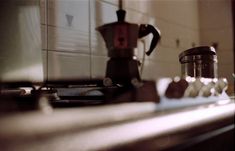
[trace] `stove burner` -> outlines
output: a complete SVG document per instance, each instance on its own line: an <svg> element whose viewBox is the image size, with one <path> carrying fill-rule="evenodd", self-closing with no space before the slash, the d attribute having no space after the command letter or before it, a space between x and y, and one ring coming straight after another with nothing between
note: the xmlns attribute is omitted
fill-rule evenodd
<svg viewBox="0 0 235 151"><path fill-rule="evenodd" d="M126 86L118 85L104 86L103 80L99 79L95 79L91 80L78 80L70 81L64 80L52 81L48 81L44 83L38 84L36 86L32 83L16 82L4 83L0 83L0 97L1 95L0 101L5 111L26 111L38 109L42 109L43 108L41 104L47 104L55 108L60 107L78 107L94 105L102 105L115 103L130 102L137 102L148 101L159 102L159 100L156 89L155 82L145 81L142 86L140 84L138 88L131 85ZM40 102L43 100L44 103Z"/></svg>

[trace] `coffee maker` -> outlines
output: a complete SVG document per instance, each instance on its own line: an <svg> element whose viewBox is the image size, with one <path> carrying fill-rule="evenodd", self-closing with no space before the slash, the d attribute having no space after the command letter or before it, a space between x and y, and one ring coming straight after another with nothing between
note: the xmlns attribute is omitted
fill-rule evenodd
<svg viewBox="0 0 235 151"><path fill-rule="evenodd" d="M160 31L152 25L146 24L142 24L140 25L126 22L125 19L126 11L122 9L122 4L120 4L123 1L119 1L119 9L116 13L118 21L112 23L106 24L96 28L101 34L105 42L106 46L108 50L108 57L110 57L107 63L106 71L106 75L104 81L104 85L109 86L115 84L127 85L130 84L132 85L141 81L139 72L138 67L140 63L135 57L134 50L137 46L137 42L138 38L141 38L151 33L153 34L153 36L150 47L146 54L149 55L151 54L160 39Z"/></svg>

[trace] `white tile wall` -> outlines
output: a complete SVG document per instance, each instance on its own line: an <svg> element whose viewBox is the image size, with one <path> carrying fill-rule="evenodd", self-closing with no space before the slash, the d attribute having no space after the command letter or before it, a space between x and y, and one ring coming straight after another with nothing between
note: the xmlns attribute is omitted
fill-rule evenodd
<svg viewBox="0 0 235 151"><path fill-rule="evenodd" d="M47 40L48 42L47 35L47 29L46 25L43 25L42 23L41 27L41 31L42 43L42 49L45 50L47 49Z"/></svg>
<svg viewBox="0 0 235 151"><path fill-rule="evenodd" d="M106 62L107 62L109 58L105 56L97 56L93 55L91 59L91 72L92 78L103 78L105 76L106 70Z"/></svg>
<svg viewBox="0 0 235 151"><path fill-rule="evenodd" d="M47 55L47 50L43 50L42 52L43 66L43 72L44 80L48 80L47 77L48 77L47 72L48 74L47 70L48 72L48 61L47 63L48 57L47 59L48 53Z"/></svg>
<svg viewBox="0 0 235 151"><path fill-rule="evenodd" d="M77 53L72 53L53 51L49 51L48 54L48 78L49 80L54 79L71 79L86 78L90 78L90 56Z"/></svg>
<svg viewBox="0 0 235 151"><path fill-rule="evenodd" d="M89 41L88 37L89 37L88 33L89 29L89 1L83 0L49 0L48 21L48 49L50 50L71 51L81 53L85 53L89 54L90 53L89 46Z"/></svg>
<svg viewBox="0 0 235 151"><path fill-rule="evenodd" d="M47 15L47 8L46 10L47 4L46 0L40 0L40 10L41 24L46 24L47 20L46 15L47 17L46 13Z"/></svg>
<svg viewBox="0 0 235 151"><path fill-rule="evenodd" d="M95 78L104 76L106 67L107 55L107 50L101 36L95 28L104 24L117 21L116 12L118 4L118 0L41 0L42 2L41 9L46 11L46 1L49 1L48 20L48 25L46 13L41 12L42 18L41 23L46 25L41 28L47 30L49 34L42 37L48 37L48 41L43 45L44 56L47 48L49 50L48 71L48 75L50 79L90 77ZM202 15L199 8L201 5L202 0L124 0L124 7L127 12L126 21L139 24L151 24L159 28L161 31L162 38L156 50L149 57L145 56L144 69L142 74L144 79L154 79L165 76L173 77L181 74L178 58L179 53L187 49L191 48L193 43L197 46L204 44L208 45L208 42L214 41L219 42L219 48L226 48L218 53L218 58L226 58L227 55L231 55L230 49L231 37L225 34L232 31L229 28L215 32L205 32L199 27L202 20L207 26L206 18L211 14L204 14L205 17L199 19ZM142 60L144 49L143 43L139 39L138 44L137 55L140 60ZM151 35L143 38L147 50L149 48ZM229 59L218 65L231 64L231 56ZM214 37L219 36L223 37L227 36L226 40L222 39L214 39ZM220 15L227 14L226 9L223 7ZM68 23L66 15L73 19L71 24ZM207 3L203 9L205 10L211 5ZM219 4L227 7L226 2ZM178 47L176 44L178 38L180 42ZM221 22L217 27L222 27ZM223 73L231 74L226 72ZM46 44L48 42L48 47Z"/></svg>
<svg viewBox="0 0 235 151"><path fill-rule="evenodd" d="M53 27L49 26L48 29L48 48L49 50L66 51L90 54L88 32L79 31L79 30L70 29L59 27Z"/></svg>
<svg viewBox="0 0 235 151"><path fill-rule="evenodd" d="M174 63L164 62L157 62L150 60L146 60L142 75L143 78L146 79L150 79L152 80L157 79L163 77L173 77L177 75L180 75L180 66Z"/></svg>
<svg viewBox="0 0 235 151"><path fill-rule="evenodd" d="M127 11L126 9L126 21L129 22L139 24L155 24L156 20L156 18L149 16L138 11L132 9L128 9Z"/></svg>
<svg viewBox="0 0 235 151"><path fill-rule="evenodd" d="M88 14L89 8L89 1L85 0L49 0L48 20L48 24L54 26L58 27L62 27L70 29L78 30L86 32L88 32L89 23L88 25L89 17L89 12ZM69 21L71 18L71 22Z"/></svg>
<svg viewBox="0 0 235 151"><path fill-rule="evenodd" d="M99 0L110 4L118 5L118 0Z"/></svg>
<svg viewBox="0 0 235 151"><path fill-rule="evenodd" d="M85 0L41 0L41 24L43 41L44 69L44 73L45 79L67 79L90 78L91 73L90 60L90 54L91 52L89 44L89 1Z"/></svg>
<svg viewBox="0 0 235 151"><path fill-rule="evenodd" d="M158 19L164 20L167 22L177 25L198 29L198 6L197 1L199 0L125 0L124 3L125 8L134 9L134 10L142 13L149 16L153 16Z"/></svg>
<svg viewBox="0 0 235 151"><path fill-rule="evenodd" d="M150 61L151 60L154 60L156 62L174 63L177 65L178 63L179 65L178 58L179 50L169 47L165 47L159 46L154 53L153 56L149 56Z"/></svg>

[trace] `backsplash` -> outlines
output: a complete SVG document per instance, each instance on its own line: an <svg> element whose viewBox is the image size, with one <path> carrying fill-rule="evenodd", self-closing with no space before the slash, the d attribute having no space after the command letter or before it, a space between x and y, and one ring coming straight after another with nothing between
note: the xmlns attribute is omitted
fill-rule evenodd
<svg viewBox="0 0 235 151"><path fill-rule="evenodd" d="M116 12L118 4L118 0L41 0L41 22L43 49L44 65L44 71L45 79L91 78L104 77L105 73L107 57L107 50L101 36L95 29L97 26L116 21ZM206 37L202 34L202 26L199 9L202 10L203 1L197 0L191 0L187 1L183 0L170 0L166 1L158 0L124 0L124 8L127 12L126 21L136 23L146 23L154 25L160 29L162 37L159 44L151 56L145 56L145 60L142 75L142 79L155 79L166 76L171 77L181 74L180 64L178 60L179 53L194 46L199 46L202 44L211 45L210 40L206 41ZM144 47L148 49L151 36L139 41L137 55L142 62ZM233 73L232 69L223 68L218 71L227 74L220 75L227 77L231 83L232 79L228 76ZM228 47L228 51L218 51L218 57L232 53L232 49ZM221 69L223 66L223 60L219 60L221 63ZM224 45L219 40L219 46Z"/></svg>
<svg viewBox="0 0 235 151"><path fill-rule="evenodd" d="M42 65L41 44L40 19L39 6L39 1L35 0L4 0L0 2L0 46L0 81L26 81L43 82L43 69Z"/></svg>
<svg viewBox="0 0 235 151"><path fill-rule="evenodd" d="M230 90L232 93L233 89L232 86L234 81L232 77L232 73L234 73L234 62L233 57L234 53L233 49L233 33L232 12L232 5L231 0L213 0L212 4L210 0L202 0L204 1L199 1L200 7L199 6L200 24L200 41L202 45L210 45L214 44L217 45L218 67L218 76L221 77L226 77L230 83Z"/></svg>

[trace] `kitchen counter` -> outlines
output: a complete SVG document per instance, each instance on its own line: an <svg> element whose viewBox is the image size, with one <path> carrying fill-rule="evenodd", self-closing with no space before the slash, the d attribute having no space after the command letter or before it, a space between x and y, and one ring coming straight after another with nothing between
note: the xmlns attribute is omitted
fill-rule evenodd
<svg viewBox="0 0 235 151"><path fill-rule="evenodd" d="M156 104L152 102L138 103L128 103L91 107L64 109L56 109L42 113L43 112L27 112L19 114L15 114L0 117L0 145L2 150L23 150L27 151L34 150L53 150L57 151L72 150L161 150L180 150L219 136L225 137L230 141L234 133L234 120L235 106L234 99L228 100L202 102L189 106L178 106L167 108L167 106ZM228 144L230 148L235 146L232 138L232 143ZM224 141L228 142L224 137ZM217 139L214 143L216 144Z"/></svg>

